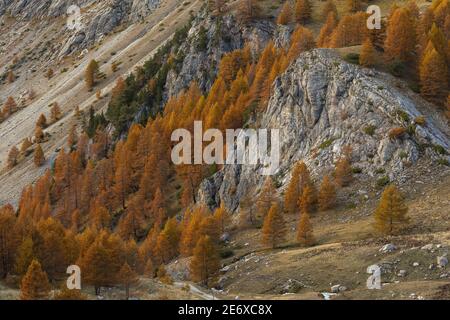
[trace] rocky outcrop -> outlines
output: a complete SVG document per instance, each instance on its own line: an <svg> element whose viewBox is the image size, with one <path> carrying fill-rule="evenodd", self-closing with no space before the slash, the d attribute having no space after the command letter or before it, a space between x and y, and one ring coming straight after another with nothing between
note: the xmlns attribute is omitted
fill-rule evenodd
<svg viewBox="0 0 450 320"><path fill-rule="evenodd" d="M86 0L79 0L75 1L71 0L2 0L0 3L0 16L6 14L20 21L25 21L37 18L38 19L56 18L66 15L69 7L73 5L79 6L83 13L81 17L81 28L72 31L67 28L66 33L66 39L61 49L61 55L66 55L93 44L104 36L110 33L117 27L123 23L140 21L152 12L159 4L161 0L106 0L102 1Z"/></svg>
<svg viewBox="0 0 450 320"><path fill-rule="evenodd" d="M7 13L11 16L21 19L27 19L49 17L57 17L65 15L69 6L76 5L81 8L90 10L92 9L96 10L100 8L118 8L116 7L127 8L127 15L132 20L145 17L147 15L159 5L160 0L104 0L102 1L90 0L8 0L2 0L0 3L0 15Z"/></svg>
<svg viewBox="0 0 450 320"><path fill-rule="evenodd" d="M336 161L342 154L344 145L352 146L352 165L360 170L362 175L372 178L381 167L388 179L392 180L401 179L403 169L417 162L421 155L432 159L447 158L450 143L448 133L436 119L426 117L426 124L418 125L415 121L429 105L406 88L399 88L392 83L393 79L381 73L344 62L332 50L318 49L301 55L273 84L273 93L266 111L261 115L258 124L249 124L256 127L280 130L280 165L273 179L281 186L286 185L292 167L298 160L304 160L315 175L331 169ZM217 205L222 202L232 211L238 208L240 198L248 193L257 194L265 178L260 174L262 166L228 165L217 175L203 182L199 192L199 197L204 204ZM389 134L393 128L406 128L405 132L395 137Z"/></svg>
<svg viewBox="0 0 450 320"><path fill-rule="evenodd" d="M251 50L256 53L263 49L265 45L272 37L274 33L274 25L268 21L259 21L246 25L239 23L233 15L227 15L223 17L215 17L210 15L207 10L203 10L194 20L188 34L187 38L177 51L177 56L181 56L185 58L179 71L172 69L167 76L165 97L169 97L175 95L190 85L191 81L196 81L201 89L205 91L209 90L214 80L218 70L218 65L224 53L244 47L247 43L251 46Z"/></svg>
<svg viewBox="0 0 450 320"><path fill-rule="evenodd" d="M133 0L131 8L130 16L130 20L133 21L138 21L144 18L148 15L159 6L160 2L160 0Z"/></svg>

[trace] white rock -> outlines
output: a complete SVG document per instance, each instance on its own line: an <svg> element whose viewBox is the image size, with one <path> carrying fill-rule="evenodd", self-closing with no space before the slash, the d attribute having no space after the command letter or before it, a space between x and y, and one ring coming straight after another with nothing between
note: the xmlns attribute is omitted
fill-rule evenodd
<svg viewBox="0 0 450 320"><path fill-rule="evenodd" d="M332 300L330 299L337 294L334 293L322 292L321 294L325 301L326 300Z"/></svg>
<svg viewBox="0 0 450 320"><path fill-rule="evenodd" d="M441 257L437 257L437 265L442 268L446 267L448 265L448 261L447 257L443 256L439 256Z"/></svg>
<svg viewBox="0 0 450 320"><path fill-rule="evenodd" d="M335 285L331 287L331 292L334 293L339 293L340 291L340 289L341 285Z"/></svg>
<svg viewBox="0 0 450 320"><path fill-rule="evenodd" d="M383 246L379 251L385 253L392 252L396 250L398 248L393 244L387 244Z"/></svg>
<svg viewBox="0 0 450 320"><path fill-rule="evenodd" d="M347 287L345 286L343 286L339 284L335 285L331 287L331 292L336 293L347 291Z"/></svg>
<svg viewBox="0 0 450 320"><path fill-rule="evenodd" d="M224 267L219 271L224 272L228 272L230 268L230 266L226 266Z"/></svg>
<svg viewBox="0 0 450 320"><path fill-rule="evenodd" d="M405 277L407 275L407 271L405 270L401 270L398 272L398 276L401 277Z"/></svg>
<svg viewBox="0 0 450 320"><path fill-rule="evenodd" d="M428 244L424 246L420 249L425 250L432 250L434 246L432 245L434 244Z"/></svg>
<svg viewBox="0 0 450 320"><path fill-rule="evenodd" d="M414 267L418 267L420 264L418 262L414 262L413 265Z"/></svg>

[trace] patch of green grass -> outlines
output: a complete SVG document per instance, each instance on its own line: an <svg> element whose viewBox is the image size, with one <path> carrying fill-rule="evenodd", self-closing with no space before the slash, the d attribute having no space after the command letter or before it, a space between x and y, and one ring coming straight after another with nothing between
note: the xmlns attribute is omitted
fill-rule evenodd
<svg viewBox="0 0 450 320"><path fill-rule="evenodd" d="M323 142L319 145L319 149L323 150L324 149L325 149L331 146L335 140L336 139L332 138L330 139L329 139Z"/></svg>
<svg viewBox="0 0 450 320"><path fill-rule="evenodd" d="M375 132L376 128L374 125L369 125L365 127L364 127L363 131L368 135L373 136Z"/></svg>
<svg viewBox="0 0 450 320"><path fill-rule="evenodd" d="M402 76L405 72L406 66L405 68L405 64L399 61L397 61L388 65L389 72L393 75L397 77L398 77Z"/></svg>
<svg viewBox="0 0 450 320"><path fill-rule="evenodd" d="M410 126L409 124L407 128L406 129L407 133L412 136L415 135L416 129L416 125L412 124Z"/></svg>
<svg viewBox="0 0 450 320"><path fill-rule="evenodd" d="M362 168L357 167L353 167L352 169L352 173L355 174L361 174L362 172Z"/></svg>
<svg viewBox="0 0 450 320"><path fill-rule="evenodd" d="M389 184L390 182L390 181L389 177L385 176L380 178L377 180L377 187L382 188Z"/></svg>
<svg viewBox="0 0 450 320"><path fill-rule="evenodd" d="M443 158L439 158L441 159L438 159L438 163L441 165L450 166L450 164L448 160Z"/></svg>
<svg viewBox="0 0 450 320"><path fill-rule="evenodd" d="M357 205L355 203L351 202L347 204L346 204L345 208L348 210L355 209L357 208Z"/></svg>
<svg viewBox="0 0 450 320"><path fill-rule="evenodd" d="M406 151L402 151L399 153L399 157L402 159L406 159L408 156L407 152Z"/></svg>
<svg viewBox="0 0 450 320"><path fill-rule="evenodd" d="M220 253L220 257L223 259L229 258L233 256L234 256L234 254L233 250L229 249L223 249Z"/></svg>
<svg viewBox="0 0 450 320"><path fill-rule="evenodd" d="M409 116L405 111L401 110L397 110L396 112L395 110L395 115L399 117L402 121L408 122L410 120Z"/></svg>
<svg viewBox="0 0 450 320"><path fill-rule="evenodd" d="M347 53L349 54L345 55L344 60L348 62L354 64L358 64L359 66L359 61L360 55L357 53Z"/></svg>
<svg viewBox="0 0 450 320"><path fill-rule="evenodd" d="M444 155L448 154L447 153L446 149L443 146L439 145L433 145L433 150L439 154Z"/></svg>

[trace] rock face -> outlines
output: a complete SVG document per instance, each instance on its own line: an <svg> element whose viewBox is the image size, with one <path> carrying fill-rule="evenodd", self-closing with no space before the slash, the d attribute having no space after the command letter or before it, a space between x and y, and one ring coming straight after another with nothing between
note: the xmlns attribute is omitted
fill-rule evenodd
<svg viewBox="0 0 450 320"><path fill-rule="evenodd" d="M280 165L273 178L278 185L283 186L289 181L289 173L296 162L303 159L315 175L332 168L335 162L342 154L344 146L349 145L353 148L352 165L360 169L363 174L372 178L381 167L390 180L400 179L405 166L413 165L422 155L434 159L445 157L434 150L449 150L449 134L444 132L443 125L432 119L428 119L424 126L415 125L414 121L428 105L421 99L413 94L406 88L398 88L392 83L393 79L383 74L347 63L330 50L318 49L301 55L273 84L273 93L266 110L255 127L280 130ZM199 197L205 204L216 206L222 201L231 212L238 208L240 198L248 193L256 195L266 177L260 175L262 166L228 165L220 172L203 183L199 192ZM406 132L397 137L390 136L391 129L399 127L406 128Z"/></svg>
<svg viewBox="0 0 450 320"><path fill-rule="evenodd" d="M213 17L204 9L193 21L186 40L178 49L176 55L184 57L184 61L180 70L171 70L168 74L166 84L165 97L175 96L183 89L187 88L192 81L196 81L200 88L204 91L209 90L214 80L217 73L220 61L224 53L243 48L246 43L250 44L252 52L258 52L262 50L274 33L274 25L268 21L261 21L246 25L240 24L233 15L226 15L222 17Z"/></svg>
<svg viewBox="0 0 450 320"><path fill-rule="evenodd" d="M31 1L27 0L2 0L0 3L0 17L5 14L15 18L19 21L26 21L37 18L42 20L51 18L55 18L65 16L69 7L75 5L80 7L83 13L81 17L81 29L71 31L69 30L67 39L61 48L61 54L65 55L93 44L107 34L113 31L116 27L125 22L135 22L144 18L154 10L159 4L161 0L106 0L102 1L88 0L35 0Z"/></svg>
<svg viewBox="0 0 450 320"><path fill-rule="evenodd" d="M144 18L154 10L160 4L160 0L133 0L131 8L130 17L131 21L137 21Z"/></svg>
<svg viewBox="0 0 450 320"><path fill-rule="evenodd" d="M91 0L35 0L2 0L0 3L0 15L7 13L11 16L16 18L27 19L49 17L58 17L66 14L68 8L72 5L76 5L82 8L94 7L95 9L102 8L127 8L127 14L132 20L144 17L147 15L159 5L160 0L105 0L101 1Z"/></svg>
<svg viewBox="0 0 450 320"><path fill-rule="evenodd" d="M442 268L446 267L448 264L448 260L446 256L441 256L437 257L437 265Z"/></svg>

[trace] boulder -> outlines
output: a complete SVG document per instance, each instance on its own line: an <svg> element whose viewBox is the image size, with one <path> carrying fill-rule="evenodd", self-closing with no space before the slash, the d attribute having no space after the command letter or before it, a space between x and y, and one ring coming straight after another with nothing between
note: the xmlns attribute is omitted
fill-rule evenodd
<svg viewBox="0 0 450 320"><path fill-rule="evenodd" d="M339 284L337 285L335 285L331 287L331 292L334 293L338 293L342 292L347 291L347 287Z"/></svg>
<svg viewBox="0 0 450 320"><path fill-rule="evenodd" d="M398 248L393 244L391 243L385 245L381 248L380 249L379 251L383 253L389 253L394 251Z"/></svg>
<svg viewBox="0 0 450 320"><path fill-rule="evenodd" d="M437 257L437 265L441 268L445 268L448 264L448 258L445 256L441 256Z"/></svg>
<svg viewBox="0 0 450 320"><path fill-rule="evenodd" d="M400 277L406 277L407 275L407 271L405 270L399 270L398 274L396 274Z"/></svg>
<svg viewBox="0 0 450 320"><path fill-rule="evenodd" d="M229 242L231 238L229 233L225 232L227 233L222 234L220 238L221 241L224 242Z"/></svg>
<svg viewBox="0 0 450 320"><path fill-rule="evenodd" d="M432 244L426 244L428 245L423 245L425 246L421 247L421 250L425 250L429 251L433 249L434 247L434 245Z"/></svg>

